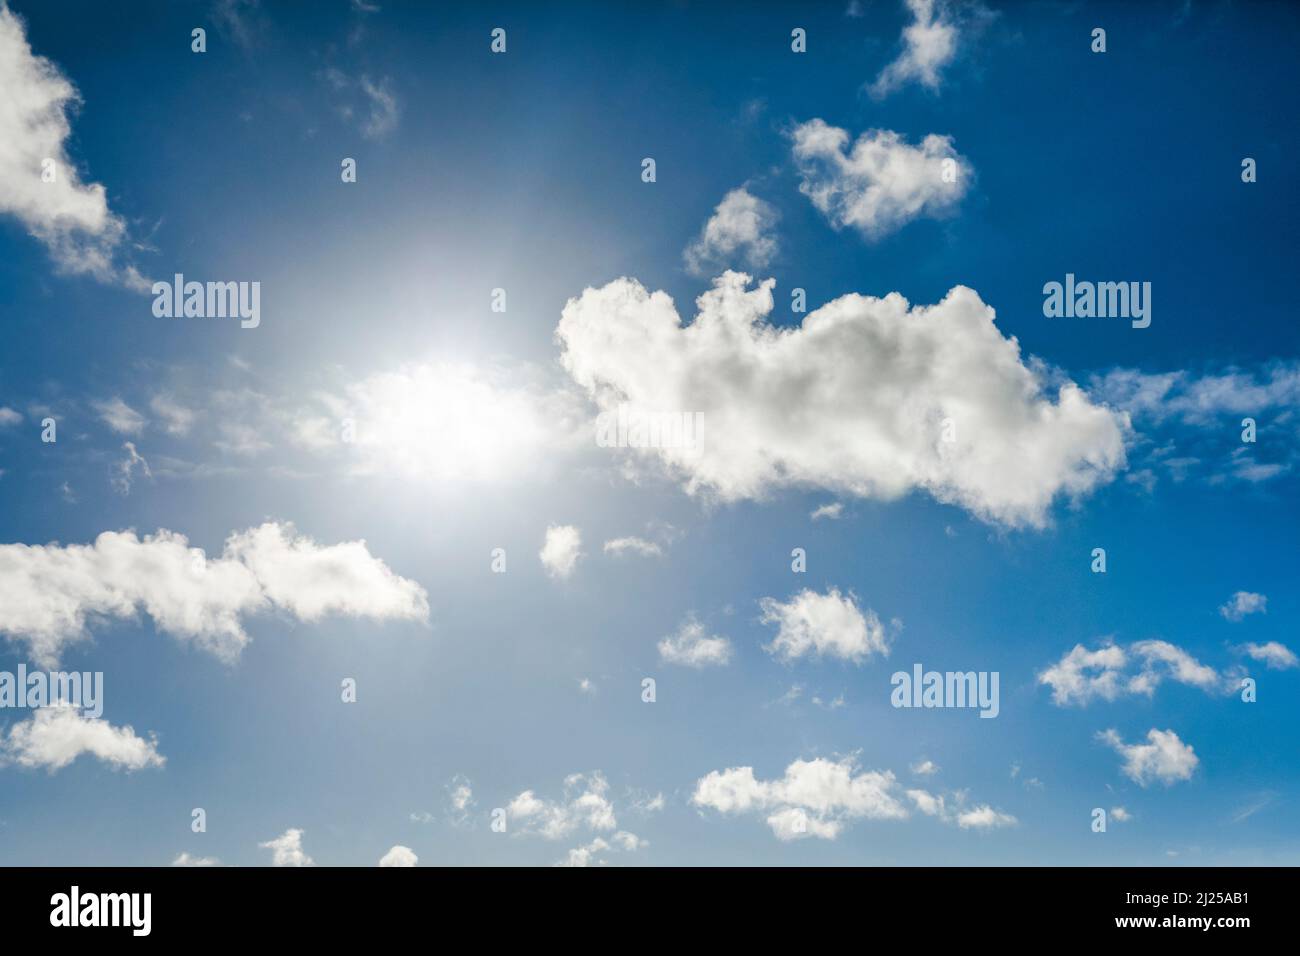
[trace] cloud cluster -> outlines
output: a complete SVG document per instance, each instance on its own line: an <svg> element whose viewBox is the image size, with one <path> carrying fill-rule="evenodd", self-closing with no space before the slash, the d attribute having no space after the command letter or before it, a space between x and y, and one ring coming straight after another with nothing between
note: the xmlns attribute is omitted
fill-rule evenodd
<svg viewBox="0 0 1300 956"><path fill-rule="evenodd" d="M0 763L9 762L23 767L47 769L51 773L67 766L82 755L91 755L114 769L134 770L164 766L165 758L160 755L153 734L147 739L139 737L130 726L116 727L104 719L86 717L74 707L60 704L37 708L30 718L12 725L6 736L0 735Z"/></svg>
<svg viewBox="0 0 1300 956"><path fill-rule="evenodd" d="M851 294L834 300L809 314L800 328L778 329L765 321L773 308L772 279L750 289L750 277L729 271L697 300L699 315L684 327L670 297L624 277L568 301L556 330L563 366L603 411L616 412L620 403L648 412L700 412L704 426L695 447L632 448L642 461L657 463L685 481L685 489L730 501L759 498L782 486L814 486L840 493L890 500L916 490L964 508L990 523L1043 527L1052 501L1062 495L1081 496L1109 480L1124 463L1125 417L1090 401L1081 389L1067 381L1051 396L1041 368L1023 363L1018 343L996 329L993 310L971 289L957 286L937 306L913 307L897 292L882 299Z"/></svg>
<svg viewBox="0 0 1300 956"><path fill-rule="evenodd" d="M90 276L101 282L147 291L150 285L132 266L122 266L116 261L127 230L122 219L110 211L104 185L84 182L66 150L71 133L70 118L81 101L76 88L52 61L35 54L27 40L24 23L0 0L0 88L6 92L0 113L0 214L14 215L36 240L45 245L61 273Z"/></svg>
<svg viewBox="0 0 1300 956"><path fill-rule="evenodd" d="M967 190L972 171L969 161L956 152L950 136L928 134L918 146L909 145L901 134L887 130L870 130L860 135L850 148L850 135L846 130L829 125L819 118L801 124L793 130L793 156L800 175L800 189L836 229L851 227L873 242L895 232L917 218L942 218L954 212Z"/></svg>
<svg viewBox="0 0 1300 956"><path fill-rule="evenodd" d="M572 849L559 866L588 866L597 861L598 854L614 849L634 851L648 845L647 841L628 831L619 829L614 805L609 796L609 783L599 770L588 773L572 773L563 781L563 796L556 801L540 797L532 790L523 791L505 807L509 819L519 833L537 835L550 840L562 839L576 832L586 830L599 835L586 844Z"/></svg>
<svg viewBox="0 0 1300 956"><path fill-rule="evenodd" d="M1058 661L1037 674L1038 682L1051 688L1053 700L1059 706L1087 704L1096 699L1111 701L1127 695L1151 696L1159 685L1166 680L1198 688L1210 694L1228 694L1237 689L1244 674L1239 668L1230 668L1222 672L1202 663L1182 648L1163 640L1143 640L1127 646L1107 643L1091 651L1079 643Z"/></svg>
<svg viewBox="0 0 1300 956"><path fill-rule="evenodd" d="M792 761L781 778L767 781L757 779L751 766L711 772L697 782L691 803L726 814L765 814L767 823L777 838L784 841L813 836L830 840L836 839L850 822L858 820L903 820L910 815L904 800L909 798L920 812L967 829L1013 825L1016 819L986 806L950 810L944 798L919 789L904 792L891 771L859 771L855 757L849 756L836 761L823 758ZM956 795L960 803L965 795Z"/></svg>
<svg viewBox="0 0 1300 956"><path fill-rule="evenodd" d="M887 656L889 652L889 636L875 612L868 608L865 613L858 607L856 597L850 592L846 597L836 588L831 588L823 595L806 588L784 603L768 596L761 600L762 623L778 625L778 633L765 650L788 662L810 654L820 657L829 656L859 664L873 655Z"/></svg>
<svg viewBox="0 0 1300 956"><path fill-rule="evenodd" d="M270 522L228 537L221 557L209 558L182 535L164 529L141 538L131 531L101 533L92 545L0 545L0 633L26 643L34 659L45 666L55 664L65 646L87 636L88 623L99 618L129 619L143 611L160 631L191 640L225 660L233 660L248 641L241 618L248 614L277 609L309 622L330 614L377 619L428 620L427 594L419 584L396 575L359 540L323 547L283 523Z"/></svg>

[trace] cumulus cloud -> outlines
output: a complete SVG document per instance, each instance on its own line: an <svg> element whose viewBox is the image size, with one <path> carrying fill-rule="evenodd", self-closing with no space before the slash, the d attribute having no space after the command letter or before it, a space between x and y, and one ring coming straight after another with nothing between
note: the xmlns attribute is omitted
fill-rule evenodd
<svg viewBox="0 0 1300 956"><path fill-rule="evenodd" d="M1254 613L1266 613L1267 607L1267 597L1262 594L1237 590L1228 601L1218 609L1220 613L1227 620L1237 622Z"/></svg>
<svg viewBox="0 0 1300 956"><path fill-rule="evenodd" d="M884 69L870 88L873 97L880 99L907 83L915 81L932 91L938 91L941 81L941 72L953 59L958 48L959 32L956 22L952 19L949 6L941 0L904 0L914 20L902 32L903 49L897 58Z"/></svg>
<svg viewBox="0 0 1300 956"><path fill-rule="evenodd" d="M1279 642L1272 641L1265 643L1247 643L1239 649L1252 659L1263 663L1270 669L1287 669L1300 666L1300 660L1294 652Z"/></svg>
<svg viewBox="0 0 1300 956"><path fill-rule="evenodd" d="M401 845L395 845L382 856L377 865L381 867L415 867L418 862L418 856L408 847Z"/></svg>
<svg viewBox="0 0 1300 956"><path fill-rule="evenodd" d="M1144 695L1150 697L1163 681L1168 680L1198 688L1210 694L1230 694L1239 684L1243 673L1235 667L1222 672L1202 663L1182 648L1164 640L1143 640L1124 647L1116 644L1105 644L1092 651L1079 643L1055 663L1038 674L1038 682L1051 688L1054 703L1058 705L1085 705L1096 699L1113 701L1124 695Z"/></svg>
<svg viewBox="0 0 1300 956"><path fill-rule="evenodd" d="M547 574L553 578L563 579L571 576L581 555L581 535L579 529L570 525L552 525L547 528L543 546L539 554L539 558Z"/></svg>
<svg viewBox="0 0 1300 956"><path fill-rule="evenodd" d="M692 617L683 622L674 634L665 637L657 644L661 661L697 668L713 665L725 665L730 662L732 655L732 645L728 638L708 635L703 625Z"/></svg>
<svg viewBox="0 0 1300 956"><path fill-rule="evenodd" d="M0 427L5 427L18 424L23 421L23 417L20 413L13 409L8 407L0 406Z"/></svg>
<svg viewBox="0 0 1300 956"><path fill-rule="evenodd" d="M741 187L728 192L707 221L699 237L686 248L684 258L688 269L692 274L703 276L730 267L742 266L760 270L766 268L776 253L778 243L773 231L779 217L775 207Z"/></svg>
<svg viewBox="0 0 1300 956"><path fill-rule="evenodd" d="M0 545L0 633L27 643L32 656L43 665L54 665L66 644L86 637L89 623L99 619L129 619L143 610L159 630L189 640L224 659L233 660L248 641L241 618L246 614L278 609L309 623L330 614L377 619L428 620L427 593L417 583L397 576L359 540L323 547L284 523L269 523L229 536L221 557L209 558L182 535L164 529L141 538L131 531L101 533L92 545Z"/></svg>
<svg viewBox="0 0 1300 956"><path fill-rule="evenodd" d="M1125 807L1119 806L1110 808L1109 817L1116 822L1124 823L1128 822L1132 819L1132 815Z"/></svg>
<svg viewBox="0 0 1300 956"><path fill-rule="evenodd" d="M12 725L6 736L0 738L0 762L10 762L22 767L47 769L51 773L67 766L83 754L94 757L114 769L134 770L163 766L166 760L157 751L156 738L151 734L148 740L138 737L131 726L117 727L102 719L86 717L73 706L58 704L36 709L30 718Z"/></svg>
<svg viewBox="0 0 1300 956"><path fill-rule="evenodd" d="M312 858L304 852L302 845L303 830L296 828L290 828L277 838L258 844L260 848L272 850L272 865L278 867L305 867L314 865Z"/></svg>
<svg viewBox="0 0 1300 956"><path fill-rule="evenodd" d="M824 518L832 520L837 520L843 515L843 505L840 501L826 504L820 506L810 513L811 520L816 521Z"/></svg>
<svg viewBox="0 0 1300 956"><path fill-rule="evenodd" d="M574 773L564 779L562 799L551 800L540 797L532 790L524 790L505 807L508 817L516 826L518 832L539 835L547 839L556 840L567 836L579 829L605 832L616 831L617 823L614 806L608 795L609 787L607 780L599 770L588 773Z"/></svg>
<svg viewBox="0 0 1300 956"><path fill-rule="evenodd" d="M870 130L860 135L850 148L850 133L815 118L793 129L793 156L800 175L800 190L837 230L851 226L871 241L878 241L918 218L942 218L953 213L965 194L973 171L968 161L955 151L951 136L928 134L918 146L909 145L901 134L887 130Z"/></svg>
<svg viewBox="0 0 1300 956"><path fill-rule="evenodd" d="M800 328L778 329L764 321L773 308L772 279L749 289L750 277L728 271L697 301L699 315L684 327L670 297L624 277L568 301L556 330L565 369L604 412L616 413L620 402L647 413L671 410L701 412L705 428L696 446L629 449L643 463L657 464L684 481L686 491L730 501L761 498L778 487L805 486L888 501L920 489L996 525L1043 527L1054 498L1082 496L1108 480L1124 465L1125 416L1091 402L1082 390L1068 381L1049 394L1045 371L1022 361L1018 342L999 333L992 310L970 289L956 286L937 306L913 307L897 292L882 299L846 294L809 314Z"/></svg>
<svg viewBox="0 0 1300 956"><path fill-rule="evenodd" d="M965 806L966 792L958 791L946 796L919 789L909 789L906 794L919 812L948 824L954 824L962 829L992 829L1016 825L1018 821L1014 816L1001 812L986 804L970 807Z"/></svg>
<svg viewBox="0 0 1300 956"><path fill-rule="evenodd" d="M1114 749L1123 759L1122 773L1144 788L1154 780L1167 785L1190 779L1200 761L1190 745L1184 744L1173 730L1160 730L1152 728L1147 735L1147 743L1126 744L1114 728L1098 733L1097 738Z"/></svg>
<svg viewBox="0 0 1300 956"><path fill-rule="evenodd" d="M0 214L13 215L49 252L59 272L85 276L147 292L149 285L132 266L118 264L118 253L127 233L123 220L110 211L104 185L85 182L66 150L71 133L71 117L82 102L74 85L50 59L34 54L26 36L24 23L0 0L0 88L5 90L4 108L0 110L0 183Z"/></svg>
<svg viewBox="0 0 1300 956"><path fill-rule="evenodd" d="M864 613L858 606L856 598L851 592L846 596L833 587L824 595L805 588L785 603L770 597L761 599L762 623L778 625L778 634L764 649L788 662L809 654L834 657L860 664L872 655L888 656L889 650L889 636L875 612L868 608Z"/></svg>
<svg viewBox="0 0 1300 956"><path fill-rule="evenodd" d="M470 824L472 811L476 804L470 780L462 774L456 774L447 786L448 796L448 819L455 826L462 827Z"/></svg>
<svg viewBox="0 0 1300 956"><path fill-rule="evenodd" d="M691 803L726 814L765 813L768 824L778 839L789 840L807 836L834 840L849 821L860 819L903 819L908 815L892 772L858 771L855 758L847 757L839 761L820 758L791 762L782 778L765 781L757 779L752 767L740 767L711 772L697 782Z"/></svg>

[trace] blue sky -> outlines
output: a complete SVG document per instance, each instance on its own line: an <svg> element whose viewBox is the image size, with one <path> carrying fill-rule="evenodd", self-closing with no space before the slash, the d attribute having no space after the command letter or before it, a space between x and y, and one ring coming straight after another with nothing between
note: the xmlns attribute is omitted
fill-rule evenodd
<svg viewBox="0 0 1300 956"><path fill-rule="evenodd" d="M0 16L0 64L10 96L0 165L0 673L35 667L104 672L104 715L0 709L0 863L168 865L179 857L235 865L502 864L1249 864L1297 862L1296 490L1300 340L1287 312L1298 192L1288 179L1297 10L1273 4L910 4L510 5L138 3L127 17L96 4L10 0ZM932 670L999 673L1000 713L891 707L891 675L919 663ZM620 404L703 415L702 450L598 448L594 421ZM1045 317L1042 287L1067 275L1098 282L1150 282L1152 320ZM154 317L152 283L188 279L260 283L260 320Z"/></svg>

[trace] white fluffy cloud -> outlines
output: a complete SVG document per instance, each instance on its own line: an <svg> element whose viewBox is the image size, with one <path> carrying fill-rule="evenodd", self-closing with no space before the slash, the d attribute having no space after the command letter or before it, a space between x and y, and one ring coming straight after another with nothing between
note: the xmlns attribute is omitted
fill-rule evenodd
<svg viewBox="0 0 1300 956"><path fill-rule="evenodd" d="M506 812L516 832L540 836L550 840L558 840L579 831L589 831L595 834L610 834L616 845L632 851L645 843L632 834L619 830L614 805L609 796L609 784L600 770L587 773L574 773L564 779L562 797L556 801L540 797L532 790L523 791L507 804ZM588 865L597 852L610 849L610 843L602 837L597 837L595 844L577 848L575 857L572 851L567 865Z"/></svg>
<svg viewBox="0 0 1300 956"><path fill-rule="evenodd" d="M603 546L604 552L618 556L629 553L650 557L658 557L663 555L663 549L659 544L637 536L627 536L606 541Z"/></svg>
<svg viewBox="0 0 1300 956"><path fill-rule="evenodd" d="M1294 652L1279 642L1272 641L1265 643L1247 643L1239 649L1252 659L1263 663L1270 669L1288 669L1300 666L1300 660Z"/></svg>
<svg viewBox="0 0 1300 956"><path fill-rule="evenodd" d="M943 0L904 0L914 19L902 32L903 49L899 56L884 69L871 87L873 98L882 98L908 82L915 81L936 92L941 82L941 70L953 60L957 50L959 30Z"/></svg>
<svg viewBox="0 0 1300 956"><path fill-rule="evenodd" d="M395 845L382 856L377 865L381 867L415 867L418 862L418 856L408 847L401 845Z"/></svg>
<svg viewBox="0 0 1300 956"><path fill-rule="evenodd" d="M164 766L165 760L158 752L155 738L139 738L131 726L117 727L102 719L84 717L74 706L54 705L36 709L30 718L11 725L7 737L0 737L0 760L31 768L44 768L52 772L64 768L83 754L94 757L115 769L135 770Z"/></svg>
<svg viewBox="0 0 1300 956"><path fill-rule="evenodd" d="M174 867L216 867L221 865L219 859L212 857L198 857L191 855L187 850L177 855L173 860L170 865Z"/></svg>
<svg viewBox="0 0 1300 956"><path fill-rule="evenodd" d="M52 666L66 645L86 636L88 623L98 618L126 619L144 611L160 631L187 638L226 660L234 659L248 640L241 618L248 614L277 608L308 622L329 614L378 619L428 620L427 593L416 583L396 575L359 540L325 547L297 533L290 524L270 523L230 535L220 558L208 558L182 535L165 530L141 538L131 531L101 533L92 545L0 545L0 633L27 643L34 660Z"/></svg>
<svg viewBox="0 0 1300 956"><path fill-rule="evenodd" d="M581 548L581 535L579 529L570 525L552 526L547 528L542 549L539 553L539 558L547 574L552 577L561 579L568 578L573 572L577 562L582 555Z"/></svg>
<svg viewBox="0 0 1300 956"><path fill-rule="evenodd" d="M657 645L661 660L668 663L700 668L712 665L725 665L730 662L732 655L732 644L727 638L708 634L702 624L693 618L687 618L674 634L664 637Z"/></svg>
<svg viewBox="0 0 1300 956"><path fill-rule="evenodd" d="M1225 619L1236 622L1243 620L1246 616L1256 613L1265 613L1267 609L1267 597L1262 594L1237 590L1228 601L1219 608L1219 612Z"/></svg>
<svg viewBox="0 0 1300 956"><path fill-rule="evenodd" d="M115 396L111 399L92 402L92 406L104 423L116 433L137 435L142 431L146 423L144 417L120 398Z"/></svg>
<svg viewBox="0 0 1300 956"><path fill-rule="evenodd" d="M603 411L615 413L620 402L646 413L702 413L702 426L695 447L641 448L628 451L684 479L686 490L730 500L758 498L779 487L804 485L888 501L919 489L998 525L1041 527L1056 496L1080 496L1109 480L1124 463L1125 416L1092 403L1081 389L1068 381L1051 396L1041 368L1022 362L1019 344L996 329L993 312L972 289L956 286L938 306L912 308L897 292L880 299L848 294L810 313L800 328L778 329L764 321L773 308L772 279L749 289L750 277L728 271L697 302L700 314L684 328L670 297L624 277L568 301L556 330L564 366Z"/></svg>
<svg viewBox="0 0 1300 956"><path fill-rule="evenodd" d="M765 650L789 662L809 654L835 657L859 664L872 655L888 656L889 636L874 610L861 611L853 594L842 595L838 589L832 588L824 595L805 588L784 603L770 597L761 599L762 623L778 625L778 633Z"/></svg>
<svg viewBox="0 0 1300 956"><path fill-rule="evenodd" d="M24 23L0 0L0 88L5 92L0 111L0 213L14 215L33 236L47 247L58 269L63 273L88 275L100 281L147 291L149 285L131 266L121 267L115 260L127 230L122 220L110 211L103 184L85 183L66 150L71 133L70 116L81 100L75 87L53 62L34 53L26 37ZM53 181L43 179L43 162L53 161Z"/></svg>
<svg viewBox="0 0 1300 956"><path fill-rule="evenodd" d="M684 258L689 271L701 277L733 266L762 270L771 262L778 245L774 232L778 214L774 207L742 187L728 192L707 221L699 237L686 248Z"/></svg>
<svg viewBox="0 0 1300 956"><path fill-rule="evenodd" d="M697 782L692 801L696 806L713 809L725 814L766 813L768 824L779 839L788 840L808 835L834 840L848 821L856 819L903 819L908 815L892 772L857 771L856 761L850 756L837 762L822 758L792 761L782 778L768 781L757 780L751 766L711 772Z"/></svg>
<svg viewBox="0 0 1300 956"><path fill-rule="evenodd" d="M304 852L302 845L303 830L296 828L290 828L277 838L258 844L260 848L272 850L272 865L278 867L305 867L314 865L312 858Z"/></svg>
<svg viewBox="0 0 1300 956"><path fill-rule="evenodd" d="M819 118L797 126L793 132L793 156L801 176L800 189L836 229L851 227L873 242L893 233L916 218L941 218L954 212L967 190L972 171L969 161L956 152L951 137L934 134L927 135L918 146L909 145L901 134L887 130L870 130L860 135L849 150L850 135L846 130L829 125ZM945 166L954 172L945 182Z"/></svg>
<svg viewBox="0 0 1300 956"><path fill-rule="evenodd" d="M1126 744L1113 728L1097 734L1098 738L1117 752L1125 760L1121 771L1135 782L1144 787L1154 780L1166 785L1190 779L1199 763L1199 759L1191 746L1183 743L1173 730L1159 730L1152 728L1147 735L1147 743Z"/></svg>
<svg viewBox="0 0 1300 956"><path fill-rule="evenodd" d="M1054 702L1058 705L1085 705L1096 699L1111 701L1125 695L1144 695L1150 697L1164 680L1171 680L1215 694L1231 693L1239 684L1243 673L1235 667L1222 672L1202 663L1183 649L1163 640L1143 640L1125 647L1109 643L1091 651L1079 643L1055 663L1038 674L1038 682L1051 688Z"/></svg>

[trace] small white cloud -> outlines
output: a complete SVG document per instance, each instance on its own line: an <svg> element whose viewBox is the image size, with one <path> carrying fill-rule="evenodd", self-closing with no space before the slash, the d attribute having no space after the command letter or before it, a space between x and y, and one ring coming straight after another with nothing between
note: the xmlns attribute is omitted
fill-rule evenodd
<svg viewBox="0 0 1300 956"><path fill-rule="evenodd" d="M577 562L582 555L581 548L581 535L579 529L570 525L552 525L547 528L543 546L539 554L539 558L548 575L553 578L562 579L568 578L573 572Z"/></svg>
<svg viewBox="0 0 1300 956"><path fill-rule="evenodd" d="M302 845L303 830L296 828L290 828L277 838L258 844L260 848L272 850L272 865L278 867L300 867L313 866L314 862L311 857L304 852Z"/></svg>
<svg viewBox="0 0 1300 956"><path fill-rule="evenodd" d="M92 402L92 406L97 412L101 420L115 432L122 434L138 435L143 429L146 423L144 417L128 405L119 397L115 397L109 400Z"/></svg>
<svg viewBox="0 0 1300 956"><path fill-rule="evenodd" d="M1125 808L1121 806L1117 806L1110 809L1109 816L1113 821L1122 823L1129 822L1132 818L1131 813Z"/></svg>
<svg viewBox="0 0 1300 956"><path fill-rule="evenodd" d="M1125 760L1121 772L1144 788L1154 780L1166 785L1190 779L1199 763L1199 759L1191 746L1183 743L1175 732L1168 730L1161 731L1153 728L1147 734L1147 743L1125 744L1114 728L1098 733L1097 738L1113 749Z"/></svg>
<svg viewBox="0 0 1300 956"><path fill-rule="evenodd" d="M23 422L23 417L20 413L13 409L8 407L0 407L0 427L12 426Z"/></svg>
<svg viewBox="0 0 1300 956"><path fill-rule="evenodd" d="M395 845L382 856L377 865L381 867L415 867L418 862L418 858L411 848L401 845Z"/></svg>
<svg viewBox="0 0 1300 956"><path fill-rule="evenodd" d="M1014 816L1000 812L987 805L982 805L964 811L958 812L955 818L957 825L963 829L990 829L1016 825L1018 821Z"/></svg>
<svg viewBox="0 0 1300 956"><path fill-rule="evenodd" d="M803 590L784 603L770 597L762 598L761 603L763 624L778 624L778 635L764 649L788 662L810 654L834 657L860 664L869 657L875 655L887 656L889 652L889 637L875 612L870 609L863 612L858 606L856 597L851 592L846 596L834 587L825 594L819 594L809 589Z"/></svg>
<svg viewBox="0 0 1300 956"><path fill-rule="evenodd" d="M1277 641L1271 641L1263 644L1255 643L1247 643L1239 649L1252 659L1262 662L1270 669L1287 669L1300 666L1300 660L1289 648Z"/></svg>
<svg viewBox="0 0 1300 956"><path fill-rule="evenodd" d="M11 762L22 767L47 769L51 773L67 766L82 755L91 755L114 769L130 771L165 765L165 758L159 755L153 734L148 740L137 736L131 726L115 727L105 719L84 717L74 706L54 705L36 709L30 718L11 725L7 737L0 738L0 762Z"/></svg>
<svg viewBox="0 0 1300 956"><path fill-rule="evenodd" d="M879 100L908 82L915 81L932 91L939 90L942 69L952 61L957 51L959 35L957 24L950 18L947 5L941 0L905 0L914 21L903 30L902 39L904 48L897 58L884 69L871 87L871 95Z"/></svg>
<svg viewBox="0 0 1300 956"><path fill-rule="evenodd" d="M182 852L175 857L170 865L174 867L217 867L221 865L219 859L212 857L196 857L187 852Z"/></svg>
<svg viewBox="0 0 1300 956"><path fill-rule="evenodd" d="M164 430L170 435L182 437L188 434L195 420L196 416L194 411L178 403L170 396L160 394L152 397L150 406L153 411L162 421Z"/></svg>
<svg viewBox="0 0 1300 956"><path fill-rule="evenodd" d="M1227 620L1237 622L1252 614L1259 613L1266 613L1267 607L1267 597L1262 594L1244 591L1238 591L1233 594L1229 601L1219 608L1220 614Z"/></svg>
<svg viewBox="0 0 1300 956"><path fill-rule="evenodd" d="M1222 673L1202 663L1182 648L1162 640L1144 640L1125 647L1108 643L1095 650L1089 650L1079 643L1056 663L1038 674L1038 683L1051 687L1053 700L1058 706L1085 705L1096 699L1113 701L1124 695L1151 695L1163 681L1168 680L1198 688L1210 694L1226 694L1238 688L1242 674L1239 668L1230 668Z"/></svg>
<svg viewBox="0 0 1300 956"><path fill-rule="evenodd" d="M737 188L727 193L705 225L699 237L686 248L684 257L688 271L697 276L702 276L729 268L743 267L756 270L765 269L777 252L777 239L773 233L779 215L772 205L748 192L746 188Z"/></svg>
<svg viewBox="0 0 1300 956"><path fill-rule="evenodd" d="M123 449L128 454L125 458L116 463L110 476L110 483L116 492L124 496L130 492L137 468L145 478L153 478L148 462L137 451L134 443L128 441L123 444Z"/></svg>
<svg viewBox="0 0 1300 956"><path fill-rule="evenodd" d="M708 635L703 625L692 617L684 622L674 634L664 637L657 645L660 657L664 662L698 668L716 665L721 666L729 663L732 656L732 645L728 638Z"/></svg>
<svg viewBox="0 0 1300 956"><path fill-rule="evenodd" d="M800 173L800 190L836 229L852 227L870 241L878 241L918 218L941 218L953 213L965 194L974 171L967 160L955 151L951 136L928 134L918 146L909 145L901 134L887 130L871 130L860 135L849 150L850 136L846 130L829 125L819 118L797 126L793 132L793 155ZM944 176L950 169L956 175Z"/></svg>
<svg viewBox="0 0 1300 956"><path fill-rule="evenodd" d="M925 759L910 766L910 770L914 775L923 776L928 776L933 775L939 772L939 766L929 759Z"/></svg>
<svg viewBox="0 0 1300 956"><path fill-rule="evenodd" d="M658 544L637 536L628 536L609 540L604 543L603 548L604 552L618 556L625 554L637 554L643 556L663 556L663 548Z"/></svg>
<svg viewBox="0 0 1300 956"><path fill-rule="evenodd" d="M603 774L597 770L590 773L574 773L565 778L562 799L550 800L540 797L532 790L523 791L506 805L506 812L518 832L536 835L553 840L567 836L576 830L583 829L599 832L611 832L618 829L614 806L608 796L609 785Z"/></svg>
<svg viewBox="0 0 1300 956"><path fill-rule="evenodd" d="M811 520L816 521L824 518L833 520L838 519L842 516L843 510L843 505L840 501L821 505L813 511L810 515Z"/></svg>

